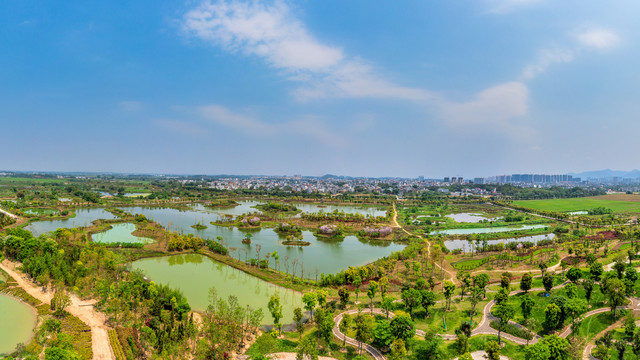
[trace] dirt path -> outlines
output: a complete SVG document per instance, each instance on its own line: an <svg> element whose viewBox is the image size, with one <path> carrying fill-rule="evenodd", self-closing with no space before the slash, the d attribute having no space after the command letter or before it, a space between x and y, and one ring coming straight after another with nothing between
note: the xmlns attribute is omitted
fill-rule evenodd
<svg viewBox="0 0 640 360"><path fill-rule="evenodd" d="M431 242L423 237L415 234L413 234L408 231L401 226L397 221L397 214L396 205L394 201L393 206L394 215L393 218L393 227L401 229L402 231L411 236L417 236L426 241L428 245L427 248L427 256L430 257L430 252ZM443 271L448 275L449 279L455 283L457 282L454 275L452 273L441 266L434 262L434 265L438 268L439 268Z"/></svg>
<svg viewBox="0 0 640 360"><path fill-rule="evenodd" d="M84 301L70 293L71 300L71 304L66 310L71 314L77 317L91 328L93 360L115 360L110 344L107 330L109 329L105 324L106 319L104 314L100 313L93 308L94 301ZM5 259L0 265L0 267L15 279L20 287L21 287L30 295L42 302L50 304L53 294L50 290L45 292L38 286L29 281L25 275L16 271L17 263Z"/></svg>
<svg viewBox="0 0 640 360"><path fill-rule="evenodd" d="M1 208L0 207L0 212L3 213L8 216L12 218L17 220L18 218L19 217L15 215Z"/></svg>

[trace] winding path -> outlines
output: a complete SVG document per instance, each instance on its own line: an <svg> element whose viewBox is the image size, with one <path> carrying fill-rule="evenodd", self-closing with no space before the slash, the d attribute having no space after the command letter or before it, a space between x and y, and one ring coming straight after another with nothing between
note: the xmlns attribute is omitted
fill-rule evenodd
<svg viewBox="0 0 640 360"><path fill-rule="evenodd" d="M107 330L109 329L105 324L106 319L104 314L97 311L93 308L93 302L80 300L77 296L70 294L71 304L66 310L71 314L77 317L91 328L92 347L93 357L94 360L116 360L112 350ZM50 304L53 295L52 291L43 291L29 280L26 275L18 273L15 269L18 264L7 259L0 263L0 268L6 272L15 279L19 286L24 289L27 293L43 303Z"/></svg>
<svg viewBox="0 0 640 360"><path fill-rule="evenodd" d="M12 218L17 220L18 218L19 220L19 217L1 208L0 207L0 212L3 213L8 216Z"/></svg>

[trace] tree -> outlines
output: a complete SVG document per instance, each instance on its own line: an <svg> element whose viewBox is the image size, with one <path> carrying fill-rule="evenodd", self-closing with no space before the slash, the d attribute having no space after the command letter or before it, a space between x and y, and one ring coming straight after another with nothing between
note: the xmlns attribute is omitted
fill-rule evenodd
<svg viewBox="0 0 640 360"><path fill-rule="evenodd" d="M451 309L450 308L450 302L456 287L454 283L452 281L448 280L444 282L444 295L447 301L447 310Z"/></svg>
<svg viewBox="0 0 640 360"><path fill-rule="evenodd" d="M546 273L547 268L547 264L544 262L540 262L538 265L539 268L541 272L541 276L542 274L543 278Z"/></svg>
<svg viewBox="0 0 640 360"><path fill-rule="evenodd" d="M623 277L624 271L626 267L625 263L623 262L622 258L618 257L618 259L617 257L613 266L613 269L616 271L618 279L622 279Z"/></svg>
<svg viewBox="0 0 640 360"><path fill-rule="evenodd" d="M584 286L585 292L585 297L587 301L588 306L589 305L593 290L595 282L590 278L586 278L582 283L583 288Z"/></svg>
<svg viewBox="0 0 640 360"><path fill-rule="evenodd" d="M614 319L617 315L617 307L623 305L626 301L626 287L624 283L619 279L614 278L607 281L606 286L605 294L608 298L609 304L614 314Z"/></svg>
<svg viewBox="0 0 640 360"><path fill-rule="evenodd" d="M638 273L636 269L628 265L625 271L625 279L629 280L631 283L635 283L637 281L638 277Z"/></svg>
<svg viewBox="0 0 640 360"><path fill-rule="evenodd" d="M550 274L546 274L542 276L543 287L544 287L546 292L548 293L552 290L553 286L553 276Z"/></svg>
<svg viewBox="0 0 640 360"><path fill-rule="evenodd" d="M436 295L432 291L428 290L425 289L420 292L421 296L421 304L422 306L425 310L427 317L429 314L428 308L436 304Z"/></svg>
<svg viewBox="0 0 640 360"><path fill-rule="evenodd" d="M387 277L381 277L379 280L380 291L383 298L386 294L388 289L389 283L389 281Z"/></svg>
<svg viewBox="0 0 640 360"><path fill-rule="evenodd" d="M358 299L360 288L360 287L362 284L362 280L360 276L356 275L354 278L352 283L353 285L356 289L355 294L356 292L356 303L358 303Z"/></svg>
<svg viewBox="0 0 640 360"><path fill-rule="evenodd" d="M485 273L481 273L473 277L473 284L483 290L483 292L486 292L486 289L485 289L488 284L490 280L490 276Z"/></svg>
<svg viewBox="0 0 640 360"><path fill-rule="evenodd" d="M578 293L578 291L577 287L574 283L570 283L565 286L565 290L567 297L567 298L571 299L576 297Z"/></svg>
<svg viewBox="0 0 640 360"><path fill-rule="evenodd" d="M419 304L421 300L421 296L419 291L415 289L411 288L406 290L401 293L401 297L404 303L406 308L408 308L410 316L412 317L412 312L414 307L415 307Z"/></svg>
<svg viewBox="0 0 640 360"><path fill-rule="evenodd" d="M401 360L406 359L407 351L405 346L405 342L401 339L395 339L391 345L391 351L389 357L390 360Z"/></svg>
<svg viewBox="0 0 640 360"><path fill-rule="evenodd" d="M505 289L509 290L509 288L511 281L512 274L509 272L503 272L501 276L501 287Z"/></svg>
<svg viewBox="0 0 640 360"><path fill-rule="evenodd" d="M328 293L327 290L323 289L319 289L318 291L317 289L316 295L318 304L320 307L324 307L326 305Z"/></svg>
<svg viewBox="0 0 640 360"><path fill-rule="evenodd" d="M552 303L547 305L545 309L545 320L543 324L544 330L550 333L555 330L558 326L560 322L561 316L561 309L557 305Z"/></svg>
<svg viewBox="0 0 640 360"><path fill-rule="evenodd" d="M525 358L528 360L548 360L550 357L549 347L541 341L535 344L525 347Z"/></svg>
<svg viewBox="0 0 640 360"><path fill-rule="evenodd" d="M379 288L379 287L378 283L374 281L370 281L367 293L367 295L370 299L370 303L371 311L373 311L373 299L375 296Z"/></svg>
<svg viewBox="0 0 640 360"><path fill-rule="evenodd" d="M635 331L632 342L632 349L637 358L639 355L640 357L640 331Z"/></svg>
<svg viewBox="0 0 640 360"><path fill-rule="evenodd" d="M389 346L394 339L393 332L390 322L386 320L382 320L377 322L375 327L373 329L372 334L373 338L373 342L376 346L380 347L384 347Z"/></svg>
<svg viewBox="0 0 640 360"><path fill-rule="evenodd" d="M619 341L615 343L616 352L617 350L619 360L624 360L624 354L626 350L626 342L620 341Z"/></svg>
<svg viewBox="0 0 640 360"><path fill-rule="evenodd" d="M71 300L69 296L63 288L58 288L55 293L50 303L51 310L54 310L54 315L59 316L64 315L66 308L71 304Z"/></svg>
<svg viewBox="0 0 640 360"><path fill-rule="evenodd" d="M532 281L533 279L531 274L529 273L525 273L522 277L520 283L520 288L523 292L528 293L532 286Z"/></svg>
<svg viewBox="0 0 640 360"><path fill-rule="evenodd" d="M361 313L359 313L354 320L356 333L355 338L359 343L359 349L361 354L362 348L362 343L367 341L371 336L372 329L373 325L372 322L372 318Z"/></svg>
<svg viewBox="0 0 640 360"><path fill-rule="evenodd" d="M462 302L465 292L465 291L471 283L471 277L469 272L461 270L456 274L456 278L458 279L460 283L461 293L461 300Z"/></svg>
<svg viewBox="0 0 640 360"><path fill-rule="evenodd" d="M345 334L344 336L343 334L343 346L344 348L346 344L346 333L351 327L353 322L352 318L350 314L344 314L339 324L339 329L341 333Z"/></svg>
<svg viewBox="0 0 640 360"><path fill-rule="evenodd" d="M504 288L500 288L494 299L495 299L497 305L505 303L509 298L509 294L508 290Z"/></svg>
<svg viewBox="0 0 640 360"><path fill-rule="evenodd" d="M345 308L349 301L350 295L350 293L347 288L342 287L342 288L339 289L338 293L342 307Z"/></svg>
<svg viewBox="0 0 640 360"><path fill-rule="evenodd" d="M473 358L469 352L463 354L457 359L460 360L473 360Z"/></svg>
<svg viewBox="0 0 640 360"><path fill-rule="evenodd" d="M298 347L296 358L298 360L318 360L318 350L316 340L311 336L307 336L301 340Z"/></svg>
<svg viewBox="0 0 640 360"><path fill-rule="evenodd" d="M278 328L279 332L279 335L281 335L282 323L281 325L280 320L283 316L283 307L281 303L280 304L280 299L278 295L272 295L268 303L268 308L274 320L274 327Z"/></svg>
<svg viewBox="0 0 640 360"><path fill-rule="evenodd" d="M501 332L509 321L514 317L515 312L513 308L507 304L503 303L504 304L497 305L494 314L499 320L498 337L498 343L501 344Z"/></svg>
<svg viewBox="0 0 640 360"><path fill-rule="evenodd" d="M425 341L420 343L414 350L414 354L413 359L418 360L428 359L431 360L443 360L447 358L444 352L441 347L442 341L441 337L436 334L433 329L425 333Z"/></svg>
<svg viewBox="0 0 640 360"><path fill-rule="evenodd" d="M402 339L406 341L413 338L416 333L415 325L412 319L404 315L398 315L392 319L390 323L392 331L394 338Z"/></svg>
<svg viewBox="0 0 640 360"><path fill-rule="evenodd" d="M602 344L601 344L597 346L594 351L594 355L598 358L596 359L604 360L608 360L609 356L609 348Z"/></svg>
<svg viewBox="0 0 640 360"><path fill-rule="evenodd" d="M305 304L304 307L310 314L312 317L313 315L313 310L315 309L317 302L317 298L316 293L312 292L309 292L304 294L302 298L302 302Z"/></svg>
<svg viewBox="0 0 640 360"><path fill-rule="evenodd" d="M532 310L535 305L535 301L532 299L530 295L527 294L523 296L522 295L520 305L523 317L525 320L529 318L531 314Z"/></svg>
<svg viewBox="0 0 640 360"><path fill-rule="evenodd" d="M300 339L301 339L303 331L304 331L303 314L302 309L298 307L297 306L294 310L294 317L293 319L296 326L296 330L299 334Z"/></svg>
<svg viewBox="0 0 640 360"><path fill-rule="evenodd" d="M566 276L568 279L574 283L576 283L582 276L582 272L579 268L575 267L573 267L567 272Z"/></svg>
<svg viewBox="0 0 640 360"><path fill-rule="evenodd" d="M458 352L458 354L463 354L468 352L468 347L469 347L468 343L468 339L467 335L463 332L458 332L457 335L456 344Z"/></svg>
<svg viewBox="0 0 640 360"><path fill-rule="evenodd" d="M324 340L324 341L328 346L330 343L333 335L332 331L334 326L333 317L333 313L327 309L323 308L319 308L316 312L315 316L315 320L317 332L318 337Z"/></svg>
<svg viewBox="0 0 640 360"><path fill-rule="evenodd" d="M546 345L549 349L550 357L549 355L549 360L569 360L569 344L568 340L560 337L556 335L548 335L543 338L542 343Z"/></svg>
<svg viewBox="0 0 640 360"><path fill-rule="evenodd" d="M475 285L472 289L471 294L471 317L476 314L476 309L477 305L482 299L484 295L484 291L480 288L476 286Z"/></svg>
<svg viewBox="0 0 640 360"><path fill-rule="evenodd" d="M590 272L594 280L598 281L603 273L604 272L603 265L600 263L596 261L590 265Z"/></svg>
<svg viewBox="0 0 640 360"><path fill-rule="evenodd" d="M636 328L635 319L632 313L630 312L629 312L626 317L625 322L625 333L627 340L631 341L633 340L633 336L636 331Z"/></svg>
<svg viewBox="0 0 640 360"><path fill-rule="evenodd" d="M390 309L393 304L394 299L389 296L384 296L382 299L381 305L384 310L386 311L387 319L389 318L389 313Z"/></svg>
<svg viewBox="0 0 640 360"><path fill-rule="evenodd" d="M586 302L582 299L576 298L572 298L567 301L565 307L567 315L572 319L572 335L575 336L578 329L578 325L577 321L579 317L583 315L587 310L587 306Z"/></svg>
<svg viewBox="0 0 640 360"><path fill-rule="evenodd" d="M486 356L488 360L499 360L500 358L500 344L493 340L491 340L486 343L484 351L488 352Z"/></svg>

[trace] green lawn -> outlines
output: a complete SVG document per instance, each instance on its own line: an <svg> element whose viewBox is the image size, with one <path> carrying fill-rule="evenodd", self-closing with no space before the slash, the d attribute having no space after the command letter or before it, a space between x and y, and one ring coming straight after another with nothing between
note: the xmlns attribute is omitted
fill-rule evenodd
<svg viewBox="0 0 640 360"><path fill-rule="evenodd" d="M618 195L617 197L607 196L584 198L555 199L539 200L528 200L514 201L513 204L533 209L560 212L583 211L589 210L598 207L603 207L611 209L617 213L625 214L640 213L640 196L636 195Z"/></svg>

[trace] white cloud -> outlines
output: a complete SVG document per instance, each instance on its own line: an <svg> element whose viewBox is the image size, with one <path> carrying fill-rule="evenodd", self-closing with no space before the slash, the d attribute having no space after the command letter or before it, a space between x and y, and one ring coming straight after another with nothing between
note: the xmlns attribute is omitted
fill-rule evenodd
<svg viewBox="0 0 640 360"><path fill-rule="evenodd" d="M580 33L575 36L581 44L586 47L595 49L602 50L608 49L616 46L620 43L620 39L618 35L614 32L607 29L598 28L594 29L591 29Z"/></svg>
<svg viewBox="0 0 640 360"><path fill-rule="evenodd" d="M477 94L473 100L466 102L457 103L451 102L442 102L441 109L442 116L449 124L457 126L488 126L492 128L512 125L511 121L515 118L523 116L527 113L528 105L528 89L522 82L508 82L488 88Z"/></svg>
<svg viewBox="0 0 640 360"><path fill-rule="evenodd" d="M119 104L120 108L126 111L132 112L136 112L142 110L144 106L142 102L138 101L121 101Z"/></svg>
<svg viewBox="0 0 640 360"><path fill-rule="evenodd" d="M153 119L153 123L162 128L171 132L175 132L196 137L202 136L208 134L208 131L200 126L199 125L187 122L170 119Z"/></svg>
<svg viewBox="0 0 640 360"><path fill-rule="evenodd" d="M533 63L525 67L521 76L525 80L530 80L545 72L550 65L561 63L568 63L574 60L576 54L574 50L562 49L546 49L541 51L537 60Z"/></svg>
<svg viewBox="0 0 640 360"><path fill-rule="evenodd" d="M254 116L234 112L220 105L210 105L198 107L198 113L211 122L255 136L262 137L282 135L288 135L301 136L314 139L326 145L337 146L343 146L345 142L342 136L329 130L319 117L315 116L305 116L299 117L291 121L278 123L268 123L260 120Z"/></svg>
<svg viewBox="0 0 640 360"><path fill-rule="evenodd" d="M264 58L273 67L284 71L289 79L304 84L293 93L299 99L304 100L329 97L384 98L423 100L431 96L427 91L400 86L380 76L372 67L362 60L346 56L341 48L323 44L313 37L302 22L296 18L285 2L278 0L269 5L260 1L243 2L238 0L220 1L205 0L198 6L185 14L182 24L184 32L190 36L203 40L232 52L239 52Z"/></svg>

